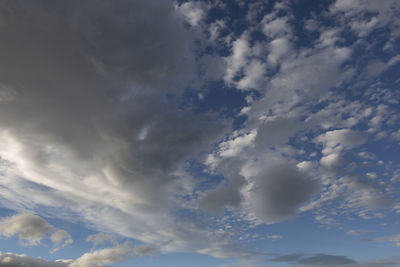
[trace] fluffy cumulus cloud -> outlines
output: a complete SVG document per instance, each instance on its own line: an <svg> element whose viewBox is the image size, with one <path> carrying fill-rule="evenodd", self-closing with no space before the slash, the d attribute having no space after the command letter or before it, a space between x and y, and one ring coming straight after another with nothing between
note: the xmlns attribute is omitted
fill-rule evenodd
<svg viewBox="0 0 400 267"><path fill-rule="evenodd" d="M400 173L397 157L400 130L398 79L400 26L400 3L395 0L338 0L312 5L293 0L271 1L165 1L149 0L25 2L17 0L0 2L0 205L21 213L0 220L0 235L6 239L16 235L23 245L40 245L45 240L54 243L50 253L60 252L76 244L68 232L46 222L43 218L58 219L85 226L99 233L90 235L85 240L93 244L92 249L70 260L52 262L11 253L2 253L0 260L4 266L93 266L114 265L136 256L153 256L159 253L194 252L220 258L239 258L238 263L258 265L258 259L308 266L360 265L349 255L331 255L325 251L302 254L300 249L283 255L280 251L266 252L260 242L290 242L291 235L279 228L266 234L259 229L293 219L300 214L316 224L343 229L349 221L389 218L398 214ZM373 241L398 245L397 233L368 238Z"/></svg>

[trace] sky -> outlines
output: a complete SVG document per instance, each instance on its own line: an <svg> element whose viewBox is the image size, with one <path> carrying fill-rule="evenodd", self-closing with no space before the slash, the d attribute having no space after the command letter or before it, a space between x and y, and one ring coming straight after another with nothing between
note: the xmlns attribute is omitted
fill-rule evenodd
<svg viewBox="0 0 400 267"><path fill-rule="evenodd" d="M400 266L400 0L208 0L198 1L176 0L97 0L45 1L2 0L0 4L0 266L62 267L133 266L183 267L188 266L234 267L291 266Z"/></svg>

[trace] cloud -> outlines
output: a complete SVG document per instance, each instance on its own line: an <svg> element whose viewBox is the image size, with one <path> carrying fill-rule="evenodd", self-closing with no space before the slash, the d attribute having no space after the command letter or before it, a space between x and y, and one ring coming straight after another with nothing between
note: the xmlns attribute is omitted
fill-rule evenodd
<svg viewBox="0 0 400 267"><path fill-rule="evenodd" d="M379 237L374 239L375 242L392 242L394 246L400 247L400 234L398 235L387 236Z"/></svg>
<svg viewBox="0 0 400 267"><path fill-rule="evenodd" d="M86 239L87 242L89 242L93 243L93 247L103 244L107 242L111 242L114 245L118 244L114 236L103 234L105 233L99 233L97 234L89 235Z"/></svg>
<svg viewBox="0 0 400 267"><path fill-rule="evenodd" d="M135 245L133 249L133 254L136 256L156 256L158 253L157 248L150 244L145 244L147 245Z"/></svg>
<svg viewBox="0 0 400 267"><path fill-rule="evenodd" d="M17 235L19 240L25 242L21 244L31 245L29 246L39 245L41 241L46 238L50 235L50 239L54 244L54 248L50 251L53 253L73 243L72 239L68 232L64 230L59 230L54 227L47 222L42 218L33 214L27 213L20 213L7 217L3 218L0 222L0 234L7 238Z"/></svg>
<svg viewBox="0 0 400 267"><path fill-rule="evenodd" d="M352 266L358 262L345 256L334 255L326 254L315 254L311 255L303 254L282 254L284 255L279 255L272 258L271 261L278 262L284 262L298 265L299 266Z"/></svg>
<svg viewBox="0 0 400 267"><path fill-rule="evenodd" d="M11 253L4 253L0 252L0 266L15 267L24 267L22 266L36 267L97 267L114 265L131 257L148 256L153 256L157 255L157 251L155 247L151 245L136 245L132 249L128 241L127 241L121 245L117 244L110 248L106 248L93 251L86 253L74 260L63 260L49 261L39 258L35 258L24 255L20 255ZM60 242L65 239L60 238L65 236L62 234L57 234L54 241L61 240Z"/></svg>
<svg viewBox="0 0 400 267"><path fill-rule="evenodd" d="M299 259L304 256L301 254L288 254L284 255L280 255L273 258L272 257L272 261L279 262L295 262L299 260Z"/></svg>
<svg viewBox="0 0 400 267"><path fill-rule="evenodd" d="M280 239L282 239L284 237L280 235L268 235L267 238L275 240Z"/></svg>
<svg viewBox="0 0 400 267"><path fill-rule="evenodd" d="M264 17L262 22L263 26L263 31L265 35L272 39L279 37L283 35L286 35L291 33L291 26L288 25L288 18L286 17L275 17L274 14L269 14Z"/></svg>
<svg viewBox="0 0 400 267"><path fill-rule="evenodd" d="M303 258L298 261L299 264L305 266L340 266L344 265L353 264L357 262L345 256L339 256L323 254L318 254L312 256Z"/></svg>
<svg viewBox="0 0 400 267"><path fill-rule="evenodd" d="M198 25L205 15L205 14L204 10L203 12L204 6L201 2L195 1L188 1L190 2L186 2L179 6L177 6L178 10L183 14L190 24L192 26L198 26Z"/></svg>
<svg viewBox="0 0 400 267"><path fill-rule="evenodd" d="M254 183L250 197L251 206L257 216L268 223L275 223L291 217L295 215L299 206L309 200L312 195L317 191L319 187L317 181L311 179L302 173L293 165L289 163L282 163L282 164L271 166L262 171L254 177Z"/></svg>
<svg viewBox="0 0 400 267"><path fill-rule="evenodd" d="M39 258L33 258L25 255L21 255L10 253L6 253L0 252L0 266L7 267L23 267L27 266L32 267L65 267L72 261L70 260L59 260L52 262Z"/></svg>
<svg viewBox="0 0 400 267"><path fill-rule="evenodd" d="M70 264L67 266L74 267L93 267L109 265L124 261L125 260L132 256L132 249L128 241L123 244L110 248L98 250L91 252L86 253L81 256Z"/></svg>
<svg viewBox="0 0 400 267"><path fill-rule="evenodd" d="M293 2L279 1L275 3L235 1L231 3L239 12L234 12L222 1L209 2L187 1L121 0L116 3L86 0L68 2L0 3L0 59L0 171L2 182L0 197L4 206L82 223L98 230L131 238L146 244L133 247L126 243L120 245L110 236L101 233L87 237L94 249L76 260L77 264L92 266L118 262L135 255L195 251L219 257L252 257L255 253L235 244L243 233L229 235L229 243L225 230L232 226L225 221L236 220L250 227L263 223L276 223L291 218L300 212L309 211L320 222L333 222L332 216L342 220L338 214L368 218L383 216L378 210L392 206L395 194L388 176L396 176L391 163L380 166L385 175L374 169L372 159L380 160L380 155L371 153L376 141L398 140L397 95L387 82L398 63L396 41L399 35L397 1L385 0L378 4L366 0L332 1L331 5L304 16L305 29ZM0 228L5 237L17 235L21 241L36 245L48 235L54 244L53 252L72 243L70 235L37 217L20 220L36 225L36 232L22 225ZM353 261L343 256L318 255L285 255L288 261L311 264ZM94 251L95 247L109 241L114 247ZM226 117L224 104L232 102L235 106ZM216 186L213 175L217 175L222 181ZM223 97L212 97L220 91L224 91ZM386 72L390 74L383 80L379 75ZM278 239L279 235L270 235L269 239ZM207 167L200 164L204 157Z"/></svg>
<svg viewBox="0 0 400 267"><path fill-rule="evenodd" d="M219 184L215 189L205 195L205 197L201 200L200 205L204 210L213 214L217 214L221 212L224 208L228 206L233 207L237 207L241 204L242 198L240 191L241 187L245 184L244 178L240 176L234 176L236 177L231 177L227 184L223 183Z"/></svg>
<svg viewBox="0 0 400 267"><path fill-rule="evenodd" d="M248 38L245 34L233 42L232 47L232 54L228 57L226 59L227 65L226 72L224 78L225 82L229 84L233 82L236 74L247 64L248 57L250 56L251 50L249 46Z"/></svg>
<svg viewBox="0 0 400 267"><path fill-rule="evenodd" d="M324 144L324 149L321 151L325 154L329 154L335 151L339 152L346 147L350 147L362 144L367 140L365 134L355 131L348 129L342 129L338 130L329 131L323 134L319 135L315 140Z"/></svg>
<svg viewBox="0 0 400 267"><path fill-rule="evenodd" d="M46 235L54 231L55 228L49 224L41 218L35 215L26 213L21 213L23 214L18 214L8 217L3 218L0 222L0 234L7 238L17 235L19 240L26 241L28 245L38 245L42 239L44 239Z"/></svg>
<svg viewBox="0 0 400 267"><path fill-rule="evenodd" d="M97 229L116 233L145 242L169 242L171 238L180 245L203 230L193 227L187 235L180 234L172 210L182 208L187 204L178 201L183 195L192 198L192 191L191 178L185 171L187 160L197 157L230 129L230 120L209 112L197 114L180 106L180 99L189 80L197 75L193 66L195 56L193 50L194 38L171 1L165 1L161 4L156 1L121 1L116 4L73 1L69 4L59 3L41 3L26 5L1 3L1 13L10 10L0 31L7 41L0 43L0 56L4 58L0 67L2 88L12 88L16 93L0 106L0 141L1 159L8 164L0 166L5 174L1 195L16 207L27 207L39 214L51 214L55 217L71 218L95 225ZM24 23L35 17L38 23ZM210 239L203 237L205 247ZM30 45L22 48L22 42Z"/></svg>
<svg viewBox="0 0 400 267"><path fill-rule="evenodd" d="M68 245L70 245L74 242L73 241L70 235L67 231L63 230L56 230L50 237L51 241L55 244L55 246L53 250L50 252L53 253L61 249Z"/></svg>
<svg viewBox="0 0 400 267"><path fill-rule="evenodd" d="M263 253L259 253L251 251L247 251L247 250L235 244L224 242L219 242L221 243L216 243L212 244L207 248L198 250L197 253L210 255L216 258L230 258L249 259L253 258L257 256L263 255Z"/></svg>
<svg viewBox="0 0 400 267"><path fill-rule="evenodd" d="M358 263L354 260L344 256L325 254L314 254L310 255L304 254L286 254L278 255L272 258L271 261L278 262L284 262L298 265L299 266L354 266L358 266Z"/></svg>

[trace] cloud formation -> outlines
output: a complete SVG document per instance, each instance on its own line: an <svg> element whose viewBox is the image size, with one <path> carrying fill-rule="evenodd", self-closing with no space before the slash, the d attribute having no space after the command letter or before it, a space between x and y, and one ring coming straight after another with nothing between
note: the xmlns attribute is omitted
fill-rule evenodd
<svg viewBox="0 0 400 267"><path fill-rule="evenodd" d="M267 223L274 223L291 217L296 214L296 210L299 206L310 198L312 194L318 190L318 182L312 180L303 174L294 166L290 164L282 164L278 165L272 166L260 172L254 179L254 183L252 191L252 195L250 201L255 213Z"/></svg>
<svg viewBox="0 0 400 267"><path fill-rule="evenodd" d="M252 231L291 219L301 213L318 223L332 227L348 222L374 218L384 219L399 212L398 188L400 179L396 156L400 131L398 79L400 24L399 1L337 0L312 6L300 6L299 1L171 1L142 0L96 1L92 0L60 2L39 1L27 3L16 0L0 2L0 202L4 207L74 222L101 233L88 236L87 241L93 243L92 250L73 261L49 263L76 266L99 266L118 263L134 256L181 252L194 252L220 258L239 258L240 262L275 255L274 260L308 266L358 265L350 256L338 256L321 253L302 254L295 251L291 254L268 253L251 244L249 240L285 242L291 238L283 230L281 235L253 235ZM54 243L52 253L74 243L70 234L29 213L22 213L2 219L0 223L0 235L7 237L16 236L27 245L38 245L47 237ZM44 260L2 253L2 261L46 264ZM397 235L388 235L373 241L397 244ZM117 242L120 237L133 239L136 246Z"/></svg>
<svg viewBox="0 0 400 267"><path fill-rule="evenodd" d="M56 229L44 220L42 218L32 214L26 213L21 213L23 214L18 214L8 217L2 219L0 223L0 234L7 238L17 235L19 240L25 241L30 245L38 245L41 240L48 234Z"/></svg>
<svg viewBox="0 0 400 267"><path fill-rule="evenodd" d="M34 267L63 267L67 266L70 261L68 260L60 260L53 262L47 261L39 258L35 258L24 255L20 255L11 253L6 253L0 252L0 266L7 267L23 267L27 266Z"/></svg>
<svg viewBox="0 0 400 267"><path fill-rule="evenodd" d="M46 221L42 218L33 214L27 213L21 213L6 217L2 218L0 222L0 235L4 236L5 238L9 238L17 234L19 240L23 242L21 243L23 244L31 246L39 245L42 240L48 238L48 236L53 243L55 247L50 251L53 253L73 243L73 241L70 235L67 231L58 229L51 225Z"/></svg>

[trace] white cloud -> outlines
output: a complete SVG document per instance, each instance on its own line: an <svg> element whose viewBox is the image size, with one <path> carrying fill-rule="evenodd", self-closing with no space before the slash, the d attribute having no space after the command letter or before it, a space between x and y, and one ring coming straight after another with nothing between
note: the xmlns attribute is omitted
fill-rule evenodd
<svg viewBox="0 0 400 267"><path fill-rule="evenodd" d="M110 235L107 235L103 233L99 233L97 234L89 235L86 240L88 242L89 242L93 243L93 247L95 247L102 244L106 242L110 242L114 245L117 245L117 242L114 236Z"/></svg>
<svg viewBox="0 0 400 267"><path fill-rule="evenodd" d="M269 63L274 65L277 64L282 57L292 50L292 46L288 39L284 38L277 38L270 42L269 46L269 50L270 52L267 59Z"/></svg>
<svg viewBox="0 0 400 267"><path fill-rule="evenodd" d="M277 239L281 239L284 238L280 235L268 235L267 238L277 240Z"/></svg>
<svg viewBox="0 0 400 267"><path fill-rule="evenodd" d="M322 157L320 160L321 165L322 165L327 168L333 170L340 166L343 161L342 160L341 156L337 153L332 153Z"/></svg>
<svg viewBox="0 0 400 267"><path fill-rule="evenodd" d="M257 60L253 60L245 67L244 72L244 77L239 80L237 84L237 88L245 90L248 89L256 89L258 88L260 83L264 77L265 69L266 68L265 64L264 64Z"/></svg>
<svg viewBox="0 0 400 267"><path fill-rule="evenodd" d="M112 247L113 248L108 248L86 253L81 256L68 265L70 267L93 267L109 265L124 261L125 260L132 256L132 249L128 241L124 243L124 244Z"/></svg>
<svg viewBox="0 0 400 267"><path fill-rule="evenodd" d="M232 83L235 76L247 63L248 58L250 55L251 50L247 39L248 38L246 35L242 35L241 37L233 42L232 49L232 54L228 57L226 58L227 66L226 72L224 78L225 82L229 84L230 83Z"/></svg>
<svg viewBox="0 0 400 267"><path fill-rule="evenodd" d="M253 131L234 137L230 140L223 142L219 145L219 155L222 157L231 157L236 156L244 149L252 144L257 135L257 131L253 130Z"/></svg>
<svg viewBox="0 0 400 267"><path fill-rule="evenodd" d="M70 235L67 231L63 230L56 230L50 237L51 241L55 244L55 248L50 252L53 253L73 243L73 241Z"/></svg>
<svg viewBox="0 0 400 267"><path fill-rule="evenodd" d="M274 39L281 36L286 35L291 33L291 28L287 22L288 22L288 18L287 17L283 17L275 18L276 17L270 15L266 15L263 20L263 31L266 36L272 39Z"/></svg>
<svg viewBox="0 0 400 267"><path fill-rule="evenodd" d="M49 261L39 258L35 258L24 255L20 255L11 253L4 253L0 252L0 266L13 266L47 267L90 267L113 266L131 257L148 256L153 256L157 255L157 249L153 246L148 244L142 245L137 245L132 248L127 240L125 243L121 244L115 243L113 247L101 249L85 253L75 260L63 260ZM69 236L59 231L53 235L52 241L56 243L60 243L64 241L65 246L65 239Z"/></svg>
<svg viewBox="0 0 400 267"><path fill-rule="evenodd" d="M183 14L190 24L192 26L198 26L198 25L204 17L205 13L203 9L205 8L203 4L201 2L197 1L188 1L190 2L186 2L179 6L177 6L177 9Z"/></svg>
<svg viewBox="0 0 400 267"><path fill-rule="evenodd" d="M374 239L375 242L392 242L394 246L400 247L400 234L398 235L387 236L379 237Z"/></svg>
<svg viewBox="0 0 400 267"><path fill-rule="evenodd" d="M360 132L347 129L342 129L338 130L329 131L323 134L319 135L315 140L324 144L324 149L321 151L325 154L329 154L335 152L339 152L347 147L352 147L364 143L367 139L365 134Z"/></svg>

